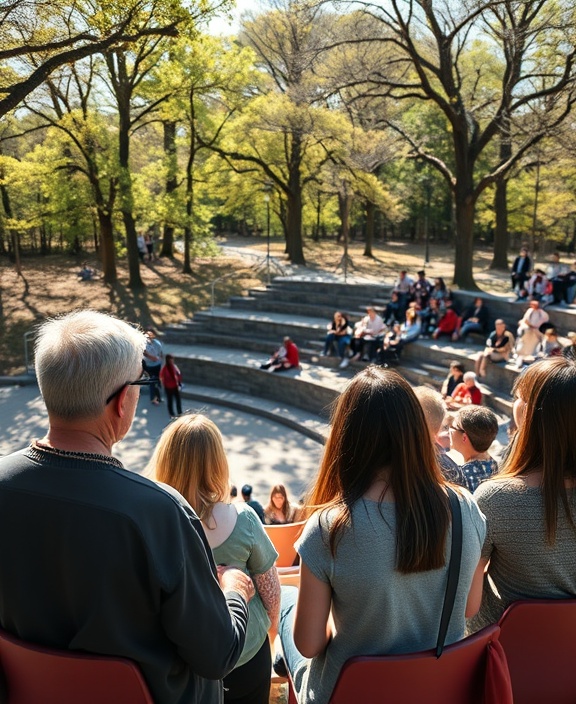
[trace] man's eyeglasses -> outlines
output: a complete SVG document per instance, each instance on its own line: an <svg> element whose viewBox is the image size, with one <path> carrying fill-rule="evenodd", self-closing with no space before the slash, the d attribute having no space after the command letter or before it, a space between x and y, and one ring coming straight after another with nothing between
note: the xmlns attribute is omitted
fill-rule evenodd
<svg viewBox="0 0 576 704"><path fill-rule="evenodd" d="M463 433L467 432L463 429L457 426L450 426L449 430L452 431L457 431Z"/></svg>
<svg viewBox="0 0 576 704"><path fill-rule="evenodd" d="M159 381L156 379L152 379L148 373L148 372L143 371L139 379L133 381L129 381L125 383L108 397L106 400L105 405L108 405L112 399L116 397L127 386L132 385L137 386L141 386L150 385Z"/></svg>

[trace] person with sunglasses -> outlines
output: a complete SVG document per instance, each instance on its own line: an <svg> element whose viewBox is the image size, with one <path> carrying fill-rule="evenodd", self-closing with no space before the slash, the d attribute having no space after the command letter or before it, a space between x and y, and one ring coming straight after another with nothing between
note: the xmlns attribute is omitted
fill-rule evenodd
<svg viewBox="0 0 576 704"><path fill-rule="evenodd" d="M44 646L126 658L138 664L155 704L214 703L222 700L222 678L234 667L243 649L248 619L248 604L254 593L253 583L240 569L216 567L200 521L186 500L175 490L127 470L111 450L130 430L141 388L152 381L142 373L141 359L147 341L143 333L125 322L95 311L79 311L42 323L35 344L35 366L40 389L48 414L47 434L27 448L0 459L0 625L9 632Z"/></svg>

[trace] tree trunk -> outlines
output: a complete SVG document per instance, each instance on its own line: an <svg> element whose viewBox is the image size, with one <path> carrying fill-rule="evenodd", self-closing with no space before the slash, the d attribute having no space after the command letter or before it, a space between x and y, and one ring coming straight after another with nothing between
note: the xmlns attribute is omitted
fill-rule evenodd
<svg viewBox="0 0 576 704"><path fill-rule="evenodd" d="M473 274L473 230L475 211L475 201L471 192L471 188L466 192L458 191L457 185L455 196L455 211L456 229L454 283L461 289L478 290Z"/></svg>
<svg viewBox="0 0 576 704"><path fill-rule="evenodd" d="M492 261L490 265L490 269L499 269L508 270L508 257L509 243L508 220L507 197L507 187L508 177L506 176L496 182L495 198L494 203L495 209L496 223L494 235L494 252ZM503 121L503 126L500 133L500 163L505 163L512 155L512 147L510 133L510 119L505 114Z"/></svg>
<svg viewBox="0 0 576 704"><path fill-rule="evenodd" d="M137 242L136 224L133 215L133 194L129 161L131 116L130 111L130 83L127 75L126 58L121 52L117 54L119 87L116 95L118 108L119 128L119 163L120 169L119 185L120 207L125 228L129 271L129 280L128 287L134 289L141 289L145 287L140 274L140 261Z"/></svg>
<svg viewBox="0 0 576 704"><path fill-rule="evenodd" d="M508 180L507 179L499 179L496 183L494 203L496 219L494 235L494 251L490 269L508 270L508 265L509 235L508 230L507 191Z"/></svg>
<svg viewBox="0 0 576 704"><path fill-rule="evenodd" d="M366 223L365 246L363 256L369 257L373 257L373 246L375 227L375 204L369 201L366 204Z"/></svg>
<svg viewBox="0 0 576 704"><path fill-rule="evenodd" d="M306 264L303 251L302 232L302 191L301 174L302 152L302 136L297 132L293 132L292 136L289 166L287 207L287 249L290 260L293 264Z"/></svg>
<svg viewBox="0 0 576 704"><path fill-rule="evenodd" d="M113 284L117 282L117 274L113 235L112 213L98 207L98 218L100 234L101 256L104 279L105 283L109 284Z"/></svg>
<svg viewBox="0 0 576 704"><path fill-rule="evenodd" d="M167 173L165 189L166 207L166 217L163 229L163 241L160 256L173 257L173 252L174 230L172 215L175 210L173 203L174 195L178 185L177 178L176 126L176 121L164 121L163 124L165 158L167 166Z"/></svg>

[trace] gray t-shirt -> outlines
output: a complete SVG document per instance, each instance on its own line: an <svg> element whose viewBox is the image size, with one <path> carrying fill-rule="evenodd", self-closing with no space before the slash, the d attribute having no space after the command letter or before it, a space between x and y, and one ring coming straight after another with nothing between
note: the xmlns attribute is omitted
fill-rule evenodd
<svg viewBox="0 0 576 704"><path fill-rule="evenodd" d="M513 601L525 598L576 598L576 533L569 525L562 504L558 502L558 524L555 544L551 546L546 542L543 497L540 488L527 486L520 478L487 480L480 485L474 495L487 520L487 532L482 554L483 558L490 560L488 571L484 581L482 604L478 615L469 622L469 631L476 631L489 624L497 622L504 611ZM576 517L576 490L567 490L572 516Z"/></svg>
<svg viewBox="0 0 576 704"><path fill-rule="evenodd" d="M335 626L335 634L325 651L305 664L294 676L299 701L323 704L329 700L342 666L349 658L358 655L397 654L432 648L436 644L447 579L447 565L440 569L419 573L403 574L395 570L396 547L395 542L396 517L394 503L360 500L353 506L351 527L345 530L338 544L336 558L332 557L328 542L328 528L335 515L334 510L317 514L308 520L297 546L303 562L317 578L330 584L332 591L332 610ZM457 594L446 643L452 643L464 636L466 600L485 536L485 521L471 495L463 489L461 497L463 528L462 564ZM449 555L450 530L446 550Z"/></svg>

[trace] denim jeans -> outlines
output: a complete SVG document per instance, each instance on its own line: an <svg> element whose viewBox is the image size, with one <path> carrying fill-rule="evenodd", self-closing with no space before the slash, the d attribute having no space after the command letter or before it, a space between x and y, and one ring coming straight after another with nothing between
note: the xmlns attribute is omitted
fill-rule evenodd
<svg viewBox="0 0 576 704"><path fill-rule="evenodd" d="M159 374L161 369L161 365L150 365L144 362L144 367L150 376L151 380L156 380L159 382L155 383L149 385L149 390L150 400L152 401L155 399L161 400L159 380Z"/></svg>
<svg viewBox="0 0 576 704"><path fill-rule="evenodd" d="M326 338L324 349L324 354L327 354L329 350L333 347L333 343L336 342L338 350L338 354L341 359L344 358L347 346L350 344L351 339L351 335L342 335L338 336L334 333L329 333Z"/></svg>
<svg viewBox="0 0 576 704"><path fill-rule="evenodd" d="M283 650L286 667L294 683L296 691L299 691L302 678L309 660L300 654L295 645L293 636L294 622L298 592L297 587L287 586L282 586L281 591L281 602L279 626L279 635Z"/></svg>

